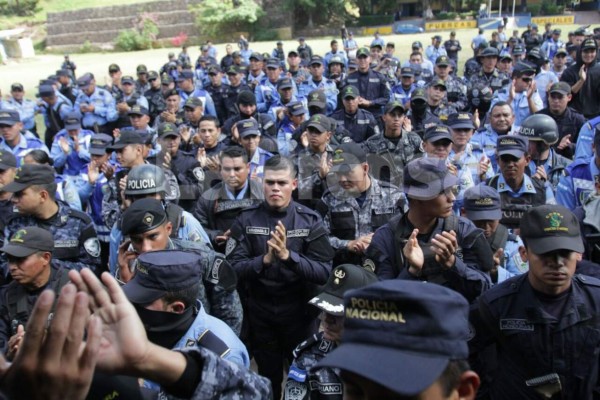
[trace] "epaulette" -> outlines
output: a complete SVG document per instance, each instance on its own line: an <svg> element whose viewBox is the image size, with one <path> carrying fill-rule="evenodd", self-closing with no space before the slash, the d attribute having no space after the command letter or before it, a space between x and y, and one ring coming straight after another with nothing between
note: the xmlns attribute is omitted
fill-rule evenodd
<svg viewBox="0 0 600 400"><path fill-rule="evenodd" d="M318 332L320 333L314 334L309 338L300 343L293 351L293 357L296 358L306 349L310 348L312 345L320 341L324 335L323 332Z"/></svg>
<svg viewBox="0 0 600 400"><path fill-rule="evenodd" d="M92 222L92 221L89 215L85 213L78 210L76 210L72 208L71 207L68 215L69 215L75 218L81 219L82 220L86 223L88 224Z"/></svg>
<svg viewBox="0 0 600 400"><path fill-rule="evenodd" d="M296 203L295 206L297 212L302 214L313 215L318 215L315 211L303 205Z"/></svg>
<svg viewBox="0 0 600 400"><path fill-rule="evenodd" d="M527 274L522 274L513 277L494 286L494 290L486 291L482 296L487 303L491 303L499 299L513 294L518 292L523 283L523 281L527 278Z"/></svg>
<svg viewBox="0 0 600 400"><path fill-rule="evenodd" d="M600 287L600 279L591 276L578 274L575 274L573 278L574 279L585 285L591 286Z"/></svg>

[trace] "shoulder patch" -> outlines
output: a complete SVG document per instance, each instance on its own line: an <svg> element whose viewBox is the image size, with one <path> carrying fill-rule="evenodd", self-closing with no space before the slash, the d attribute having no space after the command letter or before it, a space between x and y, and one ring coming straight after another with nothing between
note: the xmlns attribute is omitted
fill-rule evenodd
<svg viewBox="0 0 600 400"><path fill-rule="evenodd" d="M202 167L195 167L192 172L194 176L199 182L203 182L205 179L205 173Z"/></svg>
<svg viewBox="0 0 600 400"><path fill-rule="evenodd" d="M97 259L100 255L101 250L99 241L97 237L90 237L84 241L84 248L87 253L92 257Z"/></svg>

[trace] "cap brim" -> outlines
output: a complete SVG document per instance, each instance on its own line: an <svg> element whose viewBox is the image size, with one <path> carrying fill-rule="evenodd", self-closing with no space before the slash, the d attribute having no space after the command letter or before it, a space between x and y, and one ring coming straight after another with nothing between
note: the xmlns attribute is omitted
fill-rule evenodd
<svg viewBox="0 0 600 400"><path fill-rule="evenodd" d="M177 132L168 132L163 134L162 134L158 137L162 138L169 137L169 136L173 136L177 137L181 135Z"/></svg>
<svg viewBox="0 0 600 400"><path fill-rule="evenodd" d="M345 95L344 94L343 99L353 98L355 98L359 97L359 95L349 94Z"/></svg>
<svg viewBox="0 0 600 400"><path fill-rule="evenodd" d="M472 123L464 122L460 122L453 125L449 125L450 128L453 129L475 129L474 125Z"/></svg>
<svg viewBox="0 0 600 400"><path fill-rule="evenodd" d="M440 195L442 191L447 189L458 184L458 177L450 173L448 173L443 179L443 185L435 185L435 190L433 193L430 183L426 184L427 186L423 187L419 187L411 184L405 192L407 196L415 199L422 200L426 201L434 199Z"/></svg>
<svg viewBox="0 0 600 400"><path fill-rule="evenodd" d="M439 135L434 135L430 137L429 136L426 140L431 143L441 140L448 140L453 143L455 143L454 142L451 136L445 134L441 134Z"/></svg>
<svg viewBox="0 0 600 400"><path fill-rule="evenodd" d="M487 220L500 220L502 217L502 213L500 209L496 210L470 210L465 207L466 214L468 219L472 221Z"/></svg>
<svg viewBox="0 0 600 400"><path fill-rule="evenodd" d="M296 116L298 116L306 114L307 112L307 111L303 109L301 110L295 111L291 113L291 115Z"/></svg>
<svg viewBox="0 0 600 400"><path fill-rule="evenodd" d="M4 125L11 126L15 125L18 122L11 120L0 120L0 125Z"/></svg>
<svg viewBox="0 0 600 400"><path fill-rule="evenodd" d="M65 125L65 129L67 130L71 130L80 129L81 127L81 125L79 124L73 124L71 125Z"/></svg>
<svg viewBox="0 0 600 400"><path fill-rule="evenodd" d="M552 94L553 93L559 93L563 95L567 95L570 94L570 93L563 90L552 90L548 93Z"/></svg>
<svg viewBox="0 0 600 400"><path fill-rule="evenodd" d="M542 254L558 250L569 250L580 253L584 253L584 246L581 237L548 236L544 237L538 238L525 238L528 247L536 254Z"/></svg>
<svg viewBox="0 0 600 400"><path fill-rule="evenodd" d="M32 185L32 184L14 182L14 181L7 185L2 188L2 191L7 192L13 193L21 191Z"/></svg>
<svg viewBox="0 0 600 400"><path fill-rule="evenodd" d="M402 78L407 77L413 77L416 75L412 74L401 74L401 76Z"/></svg>
<svg viewBox="0 0 600 400"><path fill-rule="evenodd" d="M449 363L448 357L432 355L428 356L390 348L356 343L342 343L342 345L326 356L322 361L317 364L315 368L330 367L336 368L353 373L387 388L400 395L407 396L417 395L430 386L439 378ZM401 375L396 372L402 370Z"/></svg>
<svg viewBox="0 0 600 400"><path fill-rule="evenodd" d="M38 249L34 249L22 246L13 245L9 242L3 246L0 250L5 253L14 257L23 258L21 257L26 257L41 250Z"/></svg>
<svg viewBox="0 0 600 400"><path fill-rule="evenodd" d="M498 156L506 155L510 155L517 158L520 158L524 156L525 152L519 150L515 150L512 149L508 150L498 151Z"/></svg>
<svg viewBox="0 0 600 400"><path fill-rule="evenodd" d="M118 150L122 149L128 145L127 143L117 143L108 147L108 149L113 150Z"/></svg>
<svg viewBox="0 0 600 400"><path fill-rule="evenodd" d="M312 298L308 303L329 314L337 316L344 316L344 310L343 299L324 292Z"/></svg>
<svg viewBox="0 0 600 400"><path fill-rule="evenodd" d="M3 171L4 171L11 168L17 168L15 164L15 166L6 164L0 162L0 170Z"/></svg>
<svg viewBox="0 0 600 400"><path fill-rule="evenodd" d="M164 296L165 291L157 289L152 289L144 287L138 283L138 282L135 278L127 283L122 287L123 291L128 299L131 303L140 304L147 304L151 303L160 298Z"/></svg>
<svg viewBox="0 0 600 400"><path fill-rule="evenodd" d="M92 155L102 156L106 154L106 153L110 151L109 147L105 148L91 148L89 149L89 153Z"/></svg>
<svg viewBox="0 0 600 400"><path fill-rule="evenodd" d="M308 107L312 106L316 106L322 108L326 107L326 103L318 101L309 101L308 103Z"/></svg>
<svg viewBox="0 0 600 400"><path fill-rule="evenodd" d="M240 136L243 138L252 135L261 136L261 132L257 130L258 131L250 131L246 132Z"/></svg>
<svg viewBox="0 0 600 400"><path fill-rule="evenodd" d="M311 127L317 130L321 133L325 132L325 129L321 126L317 124L313 123L309 123L307 126L307 127Z"/></svg>
<svg viewBox="0 0 600 400"><path fill-rule="evenodd" d="M278 86L278 90L287 89L293 89L293 86L291 85L283 85L279 87Z"/></svg>
<svg viewBox="0 0 600 400"><path fill-rule="evenodd" d="M452 64L443 62L441 62L443 63L437 63L436 66L448 66Z"/></svg>

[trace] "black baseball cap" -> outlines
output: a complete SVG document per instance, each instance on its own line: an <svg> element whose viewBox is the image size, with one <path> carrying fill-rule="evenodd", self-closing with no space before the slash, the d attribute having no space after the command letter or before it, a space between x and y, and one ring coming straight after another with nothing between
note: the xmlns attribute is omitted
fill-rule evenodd
<svg viewBox="0 0 600 400"><path fill-rule="evenodd" d="M163 250L142 253L136 260L136 270L133 278L123 286L123 290L129 301L135 304L149 304L169 293L180 291L193 286L201 281L201 256L193 252L178 250Z"/></svg>
<svg viewBox="0 0 600 400"><path fill-rule="evenodd" d="M317 55L313 55L310 60L309 65L317 64L319 65L323 65L323 59L321 56Z"/></svg>
<svg viewBox="0 0 600 400"><path fill-rule="evenodd" d="M123 84L127 84L134 85L135 83L135 79L131 76L123 76L121 79L121 83Z"/></svg>
<svg viewBox="0 0 600 400"><path fill-rule="evenodd" d="M340 145L334 150L332 158L332 172L348 173L356 166L367 162L367 156L365 151L361 145L354 142L348 142Z"/></svg>
<svg viewBox="0 0 600 400"><path fill-rule="evenodd" d="M344 293L353 289L357 289L378 281L377 276L373 273L357 265L349 264L343 264L334 268L327 282L322 289L322 292L311 299L309 303L329 314L340 316L344 316Z"/></svg>
<svg viewBox="0 0 600 400"><path fill-rule="evenodd" d="M158 134L160 138L171 136L180 136L180 133L176 125L172 123L167 122L167 123L160 124L158 128Z"/></svg>
<svg viewBox="0 0 600 400"><path fill-rule="evenodd" d="M128 115L149 115L149 112L147 108L136 104L137 105L132 106L129 112L128 111Z"/></svg>
<svg viewBox="0 0 600 400"><path fill-rule="evenodd" d="M519 135L500 135L497 140L497 150L498 156L506 155L510 155L519 159L525 155L528 151L528 142L529 142L527 138Z"/></svg>
<svg viewBox="0 0 600 400"><path fill-rule="evenodd" d="M437 66L447 66L451 65L451 63L449 57L448 57L444 55L437 57L435 64Z"/></svg>
<svg viewBox="0 0 600 400"><path fill-rule="evenodd" d="M549 90L549 93L560 93L564 95L568 95L571 94L571 86L566 82L562 81L552 84Z"/></svg>
<svg viewBox="0 0 600 400"><path fill-rule="evenodd" d="M167 221L167 217L166 212L161 201L153 198L143 198L137 200L129 207L125 211L121 220L121 230L123 235L138 234L144 233L157 228Z"/></svg>
<svg viewBox="0 0 600 400"><path fill-rule="evenodd" d="M110 64L108 68L109 73L119 72L120 70L120 66L114 63L112 64Z"/></svg>
<svg viewBox="0 0 600 400"><path fill-rule="evenodd" d="M357 87L352 85L346 85L342 90L342 97L343 99L360 97L360 95L359 91Z"/></svg>
<svg viewBox="0 0 600 400"><path fill-rule="evenodd" d="M10 183L1 189L5 192L19 192L33 185L47 185L55 182L55 177L54 170L50 165L25 164L16 170L13 182Z"/></svg>
<svg viewBox="0 0 600 400"><path fill-rule="evenodd" d="M13 83L11 86L11 91L24 91L24 88L22 84L20 83Z"/></svg>
<svg viewBox="0 0 600 400"><path fill-rule="evenodd" d="M100 156L104 155L108 151L111 144L112 144L113 140L112 136L105 134L99 133L101 134L95 134L91 137L90 142L90 149L89 151L91 155L96 155Z"/></svg>
<svg viewBox="0 0 600 400"><path fill-rule="evenodd" d="M304 107L302 101L293 101L287 104L287 110L291 115L296 116L303 115L307 113L307 111Z"/></svg>
<svg viewBox="0 0 600 400"><path fill-rule="evenodd" d="M307 103L308 107L315 106L321 108L325 108L326 106L326 96L323 90L316 89L316 90L311 91L308 96L308 100Z"/></svg>
<svg viewBox="0 0 600 400"><path fill-rule="evenodd" d="M581 45L581 50L584 51L588 49L597 49L597 45L594 39L585 39Z"/></svg>
<svg viewBox="0 0 600 400"><path fill-rule="evenodd" d="M54 239L52 235L48 230L35 226L31 226L27 227L21 228L14 233L10 239L0 250L1 251L11 256L19 258L26 257L39 251L50 252L54 252Z"/></svg>
<svg viewBox="0 0 600 400"><path fill-rule="evenodd" d="M263 55L261 53L257 52L253 52L250 56L249 59L255 59L259 61L263 61L264 59Z"/></svg>
<svg viewBox="0 0 600 400"><path fill-rule="evenodd" d="M203 105L201 99L195 96L190 96L192 97L188 97L188 98L184 104L184 108L191 108L202 107Z"/></svg>
<svg viewBox="0 0 600 400"><path fill-rule="evenodd" d="M401 109L403 113L406 111L404 106L402 103L402 102L396 100L394 101L388 102L385 107L385 114L391 113L393 111L399 108Z"/></svg>
<svg viewBox="0 0 600 400"><path fill-rule="evenodd" d="M401 77L414 77L415 75L413 68L409 67L404 67L402 68L401 69Z"/></svg>
<svg viewBox="0 0 600 400"><path fill-rule="evenodd" d="M370 49L366 47L361 47L361 48L357 50L356 57L356 58L365 57L370 57L371 53L370 54Z"/></svg>
<svg viewBox="0 0 600 400"><path fill-rule="evenodd" d="M493 188L482 183L466 190L464 194L464 205L463 205L467 218L472 221L485 220L500 220L502 217L500 196L496 189Z"/></svg>
<svg viewBox="0 0 600 400"><path fill-rule="evenodd" d="M253 117L248 119L242 120L236 123L236 127L237 127L240 138L243 138L247 136L253 135L262 136L257 122Z"/></svg>
<svg viewBox="0 0 600 400"><path fill-rule="evenodd" d="M412 161L404 168L404 191L408 197L426 201L434 199L446 190L458 184L458 178L447 169L446 160L432 157L423 157Z"/></svg>
<svg viewBox="0 0 600 400"><path fill-rule="evenodd" d="M0 170L4 171L10 168L16 168L17 166L17 161L15 156L9 151L0 149Z"/></svg>
<svg viewBox="0 0 600 400"><path fill-rule="evenodd" d="M114 144L109 147L112 150L120 150L128 145L137 144L145 144L145 140L139 133L132 131L127 131L121 133L120 137L116 140Z"/></svg>
<svg viewBox="0 0 600 400"><path fill-rule="evenodd" d="M293 87L293 83L291 79L287 77L283 77L285 78L280 78L277 83L277 88L278 90L283 89L292 89Z"/></svg>
<svg viewBox="0 0 600 400"><path fill-rule="evenodd" d="M319 132L322 133L326 131L331 131L331 123L330 119L326 116L322 114L314 114L309 120L307 126L315 129Z"/></svg>
<svg viewBox="0 0 600 400"><path fill-rule="evenodd" d="M446 125L440 124L426 130L422 140L431 143L441 140L448 140L453 143L453 139L449 129Z"/></svg>
<svg viewBox="0 0 600 400"><path fill-rule="evenodd" d="M256 98L253 92L252 91L244 90L245 91L241 91L238 95L237 102L238 106L239 104L250 105L256 105Z"/></svg>
<svg viewBox="0 0 600 400"><path fill-rule="evenodd" d="M568 250L580 253L584 253L584 247L580 229L580 225L576 216L568 209L559 205L542 205L537 207L529 208L523 215L520 222L520 234L527 246L536 254L544 254L552 251L561 250Z"/></svg>
<svg viewBox="0 0 600 400"><path fill-rule="evenodd" d="M280 62L278 58L268 58L266 65L267 68L276 69L280 67Z"/></svg>
<svg viewBox="0 0 600 400"><path fill-rule="evenodd" d="M329 367L351 372L385 387L401 396L415 396L430 386L442 375L450 360L463 360L468 358L469 352L468 347L469 327L468 323L469 305L460 293L435 283L400 280L386 280L344 293L344 329L340 345L317 364L316 368Z"/></svg>
<svg viewBox="0 0 600 400"><path fill-rule="evenodd" d="M55 90L53 86L51 85L40 85L38 89L38 95L41 97L53 97L55 94Z"/></svg>
<svg viewBox="0 0 600 400"><path fill-rule="evenodd" d="M81 116L79 112L71 112L66 115L64 122L65 126L64 127L67 131L72 130L76 130L81 128Z"/></svg>

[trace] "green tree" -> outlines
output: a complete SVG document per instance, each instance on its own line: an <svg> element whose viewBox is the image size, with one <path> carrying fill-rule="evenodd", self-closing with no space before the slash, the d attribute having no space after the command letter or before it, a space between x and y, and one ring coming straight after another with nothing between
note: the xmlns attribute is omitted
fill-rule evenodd
<svg viewBox="0 0 600 400"><path fill-rule="evenodd" d="M326 24L332 22L342 23L347 15L346 3L351 4L353 3L342 0L285 0L283 4L286 9L292 11L294 18L294 22L297 26L313 28L315 24Z"/></svg>
<svg viewBox="0 0 600 400"><path fill-rule="evenodd" d="M216 36L223 33L238 31L251 31L252 26L264 13L262 7L252 0L205 0L200 4L192 6L189 9L196 15L196 25L200 28L202 33L211 36Z"/></svg>

